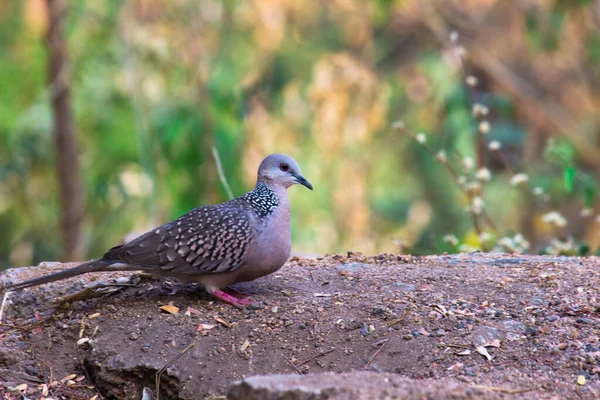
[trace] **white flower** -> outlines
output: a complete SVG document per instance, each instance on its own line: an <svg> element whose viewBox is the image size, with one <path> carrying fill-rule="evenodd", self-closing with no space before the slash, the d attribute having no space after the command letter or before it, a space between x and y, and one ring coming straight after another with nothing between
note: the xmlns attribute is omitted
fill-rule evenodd
<svg viewBox="0 0 600 400"><path fill-rule="evenodd" d="M402 120L398 120L394 122L393 122L391 126L395 129L403 129L404 127L405 126L403 121Z"/></svg>
<svg viewBox="0 0 600 400"><path fill-rule="evenodd" d="M556 211L552 211L545 214L541 217L542 221L543 222L552 225L556 227L563 227L567 225L567 221L566 218Z"/></svg>
<svg viewBox="0 0 600 400"><path fill-rule="evenodd" d="M474 246L469 245L465 244L461 244L459 247L459 251L462 252L467 253L474 252L480 250L480 249Z"/></svg>
<svg viewBox="0 0 600 400"><path fill-rule="evenodd" d="M511 252L515 250L515 244L513 240L509 237L502 237L497 241L497 245L502 247L506 250Z"/></svg>
<svg viewBox="0 0 600 400"><path fill-rule="evenodd" d="M491 178L491 173L489 169L485 168L480 168L476 173L476 179L480 180L481 181L489 181Z"/></svg>
<svg viewBox="0 0 600 400"><path fill-rule="evenodd" d="M441 150L436 154L435 158L442 163L444 163L444 165L447 161L447 157L445 151Z"/></svg>
<svg viewBox="0 0 600 400"><path fill-rule="evenodd" d="M488 115L489 111L489 109L485 106L481 104L477 103L474 103L472 107L472 115L475 117L484 116Z"/></svg>
<svg viewBox="0 0 600 400"><path fill-rule="evenodd" d="M458 245L459 241L457 237L455 235L451 234L448 234L443 237L443 241L453 246L454 246Z"/></svg>
<svg viewBox="0 0 600 400"><path fill-rule="evenodd" d="M491 127L490 123L486 120L484 120L479 123L479 130L482 134L486 134L490 131Z"/></svg>
<svg viewBox="0 0 600 400"><path fill-rule="evenodd" d="M489 142L488 146L489 150L494 151L496 151L500 149L501 147L501 143L498 141L494 140L494 141Z"/></svg>
<svg viewBox="0 0 600 400"><path fill-rule="evenodd" d="M538 196L540 196L544 194L544 191L542 187L538 186L535 186L532 191L533 195Z"/></svg>
<svg viewBox="0 0 600 400"><path fill-rule="evenodd" d="M450 40L452 43L456 43L458 40L459 35L457 31L452 31L450 34Z"/></svg>
<svg viewBox="0 0 600 400"><path fill-rule="evenodd" d="M580 212L580 216L583 217L587 217L591 216L592 212L592 209L588 208L583 208Z"/></svg>
<svg viewBox="0 0 600 400"><path fill-rule="evenodd" d="M426 135L423 133L417 133L415 137L415 139L418 143L423 144L426 142Z"/></svg>
<svg viewBox="0 0 600 400"><path fill-rule="evenodd" d="M471 181L473 182L469 182L466 186L466 191L470 193L479 193L482 187L481 183L476 181Z"/></svg>
<svg viewBox="0 0 600 400"><path fill-rule="evenodd" d="M517 186L528 181L528 175L524 173L516 173L518 174L513 175L510 180L510 184L513 186Z"/></svg>
<svg viewBox="0 0 600 400"><path fill-rule="evenodd" d="M465 81L469 86L474 87L477 85L478 81L478 80L475 76L471 75L468 75L465 79Z"/></svg>
<svg viewBox="0 0 600 400"><path fill-rule="evenodd" d="M471 170L474 166L474 160L470 157L466 157L462 159L463 168L466 170Z"/></svg>
<svg viewBox="0 0 600 400"><path fill-rule="evenodd" d="M479 239L481 243L488 241L491 237L491 235L487 232L481 232L481 234L479 234Z"/></svg>
<svg viewBox="0 0 600 400"><path fill-rule="evenodd" d="M467 181L465 176L459 176L457 180L457 183L460 185L464 185L466 182Z"/></svg>
<svg viewBox="0 0 600 400"><path fill-rule="evenodd" d="M478 196L476 196L472 198L471 207L472 212L477 215L481 214L483 210L484 202L482 198Z"/></svg>
<svg viewBox="0 0 600 400"><path fill-rule="evenodd" d="M519 233L514 236L513 240L516 245L519 246L524 249L528 249L530 247L530 243L526 240L522 234Z"/></svg>

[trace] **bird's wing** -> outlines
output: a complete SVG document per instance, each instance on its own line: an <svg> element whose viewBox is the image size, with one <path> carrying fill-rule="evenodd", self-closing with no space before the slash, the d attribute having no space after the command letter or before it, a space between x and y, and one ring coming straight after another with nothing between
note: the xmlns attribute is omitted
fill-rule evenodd
<svg viewBox="0 0 600 400"><path fill-rule="evenodd" d="M159 268L185 274L195 274L229 272L239 267L253 239L253 232L251 228L251 214L242 208L222 205L202 207L192 210L178 219L153 230L124 245L110 249L104 256L103 261L122 262L147 268Z"/></svg>

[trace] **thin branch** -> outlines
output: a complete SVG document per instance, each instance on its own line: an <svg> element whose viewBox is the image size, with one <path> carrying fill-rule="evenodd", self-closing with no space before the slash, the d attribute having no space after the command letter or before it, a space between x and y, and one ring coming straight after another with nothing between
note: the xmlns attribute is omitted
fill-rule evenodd
<svg viewBox="0 0 600 400"><path fill-rule="evenodd" d="M6 291L3 297L2 302L0 306L0 323L2 322L4 310L5 308L5 304L7 301L9 297L9 295L13 292L7 291Z"/></svg>
<svg viewBox="0 0 600 400"><path fill-rule="evenodd" d="M156 400L160 400L160 383L161 377L168 367L169 367L180 358L184 355L190 350L198 343L199 337L197 337L194 341L187 346L179 353L165 364L156 374Z"/></svg>
<svg viewBox="0 0 600 400"><path fill-rule="evenodd" d="M228 183L223 170L218 151L216 147L217 146L212 146L211 150L216 164L220 179L229 197L229 199L233 199L233 194Z"/></svg>

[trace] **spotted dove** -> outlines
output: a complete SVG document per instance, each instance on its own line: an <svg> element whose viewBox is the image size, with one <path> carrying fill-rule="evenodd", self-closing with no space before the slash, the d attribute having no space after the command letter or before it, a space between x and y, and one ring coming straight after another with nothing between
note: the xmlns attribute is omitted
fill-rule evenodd
<svg viewBox="0 0 600 400"><path fill-rule="evenodd" d="M100 258L59 272L6 287L8 291L18 290L90 272L136 270L148 272L157 277L173 277L185 283L194 282L200 283L208 292L221 300L238 306L249 303L248 299L239 298L227 286L236 282L250 281L277 271L289 257L291 248L290 207L286 189L295 184L301 184L312 190L312 185L303 177L296 161L291 157L280 154L271 154L263 160L259 167L257 183L253 190L239 197L224 203L196 208L175 220L150 231L125 244L111 248Z"/></svg>

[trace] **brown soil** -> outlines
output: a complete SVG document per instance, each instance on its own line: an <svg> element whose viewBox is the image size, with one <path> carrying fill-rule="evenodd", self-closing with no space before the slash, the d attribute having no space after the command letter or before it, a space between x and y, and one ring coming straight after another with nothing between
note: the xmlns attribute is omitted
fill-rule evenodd
<svg viewBox="0 0 600 400"><path fill-rule="evenodd" d="M351 254L315 259L292 259L280 272L236 288L252 292L255 305L241 310L214 300L191 285L182 286L120 273L89 275L11 294L6 303L0 333L0 393L17 398L13 388L27 382L30 398L40 398L43 383L50 384L49 394L64 398L141 398L144 386L155 391L155 372L194 342L195 346L172 364L161 377L161 398L192 399L224 396L232 382L252 375L293 374L362 370L392 374L423 381L423 386L443 397L444 384L477 390L488 398L600 398L600 332L599 259L478 254L431 257L384 255L373 257ZM70 301L55 310L56 298L75 293L91 282L116 282L129 286L113 286L91 293L100 297ZM67 266L62 264L4 271L0 281L17 281ZM158 308L169 303L179 308L178 314L169 314ZM73 373L75 378L60 382ZM466 391L465 397L478 395Z"/></svg>

